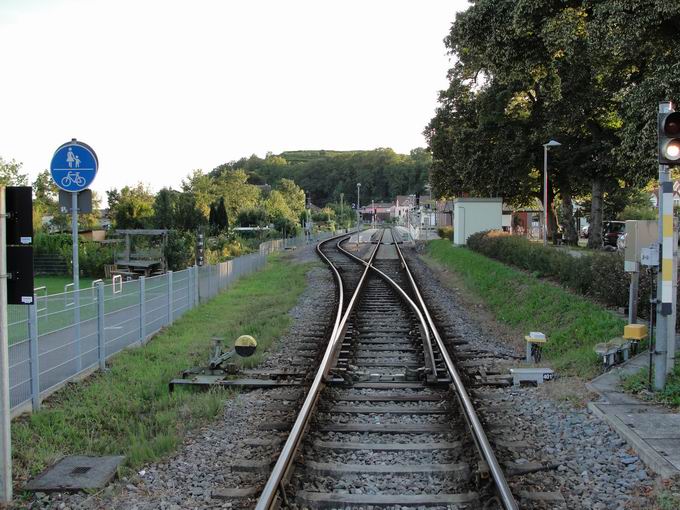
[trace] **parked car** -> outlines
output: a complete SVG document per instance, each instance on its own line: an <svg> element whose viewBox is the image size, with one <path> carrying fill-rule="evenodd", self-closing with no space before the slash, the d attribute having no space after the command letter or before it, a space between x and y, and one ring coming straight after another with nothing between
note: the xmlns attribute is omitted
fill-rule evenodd
<svg viewBox="0 0 680 510"><path fill-rule="evenodd" d="M621 221L605 221L603 224L603 245L605 249L618 248L618 240L625 232L625 222Z"/></svg>

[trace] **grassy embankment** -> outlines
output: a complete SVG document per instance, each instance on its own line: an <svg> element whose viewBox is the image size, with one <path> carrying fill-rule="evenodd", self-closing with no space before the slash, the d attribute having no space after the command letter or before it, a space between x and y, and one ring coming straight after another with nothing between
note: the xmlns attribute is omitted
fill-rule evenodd
<svg viewBox="0 0 680 510"><path fill-rule="evenodd" d="M124 351L115 357L106 373L97 373L84 383L70 385L50 398L40 412L18 419L12 424L13 460L16 481L38 472L61 456L71 454L126 454L126 466L134 468L167 454L179 445L186 430L193 428L218 414L227 395L224 391L197 392L179 390L170 395L167 383L184 369L207 360L211 336L222 336L231 342L241 334L252 334L258 341L258 353L246 361L249 366L258 363L269 345L289 327L291 320L287 313L296 303L305 286L305 274L309 266L292 264L280 256L272 256L266 268L237 282L234 286L211 301L187 313L169 328L159 333L146 347Z"/></svg>
<svg viewBox="0 0 680 510"><path fill-rule="evenodd" d="M446 240L429 242L427 255L433 260L458 274L469 291L481 298L499 321L516 329L519 336L532 331L542 331L548 336L548 343L543 352L543 359L561 374L591 377L598 373L598 362L593 350L594 344L622 335L625 322L597 304L557 286L465 248L455 248Z"/></svg>

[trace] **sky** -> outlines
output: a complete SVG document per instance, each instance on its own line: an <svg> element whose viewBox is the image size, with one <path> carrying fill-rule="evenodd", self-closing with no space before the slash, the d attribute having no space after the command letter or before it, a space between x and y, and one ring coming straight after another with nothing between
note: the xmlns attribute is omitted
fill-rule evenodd
<svg viewBox="0 0 680 510"><path fill-rule="evenodd" d="M349 150L388 147L403 153L425 144L422 131L435 112L438 91L447 87L446 72L452 65L443 43L457 12L467 8L467 0L184 0L0 0L0 47L2 51L0 89L0 158L23 162L23 171L32 177L48 167L55 148L74 137L87 143L98 153L99 171L92 188L101 194L108 189L144 182L155 191L165 186L178 187L184 177L194 169L209 171L221 164L245 156L305 149Z"/></svg>

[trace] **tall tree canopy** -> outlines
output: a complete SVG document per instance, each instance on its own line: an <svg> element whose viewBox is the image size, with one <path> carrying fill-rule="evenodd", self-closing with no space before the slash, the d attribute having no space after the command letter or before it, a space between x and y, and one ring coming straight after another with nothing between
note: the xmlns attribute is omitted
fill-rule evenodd
<svg viewBox="0 0 680 510"><path fill-rule="evenodd" d="M597 228L601 222L602 196L638 186L654 175L655 124L657 101L678 96L680 48L675 35L680 28L680 4L653 0L550 1L546 0L475 0L467 11L458 14L444 43L456 61L449 73L450 87L440 94L440 106L425 132L433 157L433 184L438 195L500 195L512 202L526 202L535 197L542 198L543 144L554 137L564 145L550 154L548 205L551 209L554 197L559 195L570 219L572 197L592 193L591 219L596 229L591 239L598 239ZM576 240L570 220L564 226L569 239Z"/></svg>

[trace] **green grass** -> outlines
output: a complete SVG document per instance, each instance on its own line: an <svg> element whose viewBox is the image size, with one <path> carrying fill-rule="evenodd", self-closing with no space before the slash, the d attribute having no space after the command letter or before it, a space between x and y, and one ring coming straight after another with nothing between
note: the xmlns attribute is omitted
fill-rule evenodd
<svg viewBox="0 0 680 510"><path fill-rule="evenodd" d="M64 454L125 454L127 468L135 468L169 453L179 445L185 431L217 415L229 393L218 390L207 392L182 391L168 392L168 382L184 369L206 362L209 356L211 336L222 336L231 344L240 334L252 334L258 341L258 354L245 363L251 365L258 362L267 348L289 327L291 320L287 313L296 303L305 286L305 273L310 265L295 265L278 256L272 256L264 269L237 282L234 286L211 301L188 312L172 326L158 335L144 347L125 351L113 358L108 371L96 374L84 383L69 385L49 399L41 411L14 421L12 425L13 460L16 482L38 472Z"/></svg>
<svg viewBox="0 0 680 510"><path fill-rule="evenodd" d="M599 365L592 347L597 343L622 335L625 322L595 303L571 293L564 289L474 252L465 248L454 248L448 240L439 240L428 243L428 256L459 274L467 288L483 300L499 321L524 332L541 331L547 335L548 343L543 351L545 359L561 374L590 377L597 373Z"/></svg>
<svg viewBox="0 0 680 510"><path fill-rule="evenodd" d="M672 373L668 375L665 389L661 391L648 392L649 368L644 368L633 374L622 377L622 385L625 391L635 394L639 394L643 399L680 409L680 365L676 364Z"/></svg>
<svg viewBox="0 0 680 510"><path fill-rule="evenodd" d="M48 294L64 293L64 286L73 282L72 276L68 275L43 275L34 277L34 288L45 286ZM79 281L79 285L81 289L83 288L90 287L93 280L91 277L81 277ZM68 290L72 290L71 286Z"/></svg>

